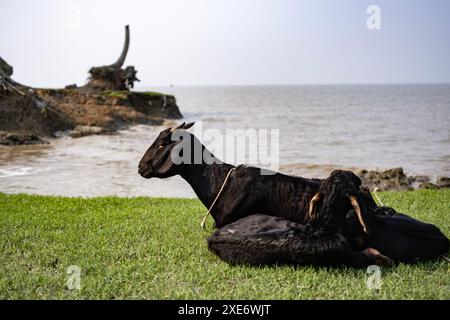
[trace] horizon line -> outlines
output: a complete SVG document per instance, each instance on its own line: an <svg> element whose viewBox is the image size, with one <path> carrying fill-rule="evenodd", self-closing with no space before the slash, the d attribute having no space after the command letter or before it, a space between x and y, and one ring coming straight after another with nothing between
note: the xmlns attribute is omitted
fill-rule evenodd
<svg viewBox="0 0 450 320"><path fill-rule="evenodd" d="M205 84L178 84L180 85L172 84L153 84L139 85L132 88L128 90L133 91L139 91L140 89L144 89L152 87L160 88L193 87L272 87L305 86L379 86L388 85L392 86L413 85L450 85L450 82L380 82L366 83L360 82L362 83L296 83L274 84ZM64 86L30 86L30 88L39 89L64 89ZM84 84L77 87L80 88L85 85Z"/></svg>
<svg viewBox="0 0 450 320"><path fill-rule="evenodd" d="M139 85L132 89L146 88L151 87L165 87L172 88L179 87L246 87L244 86L253 87L258 87L295 86L359 86L357 85L364 86L389 85L450 85L450 82L384 82L364 83L359 83L295 83L273 84L208 84L178 84L180 85L172 84L153 84Z"/></svg>

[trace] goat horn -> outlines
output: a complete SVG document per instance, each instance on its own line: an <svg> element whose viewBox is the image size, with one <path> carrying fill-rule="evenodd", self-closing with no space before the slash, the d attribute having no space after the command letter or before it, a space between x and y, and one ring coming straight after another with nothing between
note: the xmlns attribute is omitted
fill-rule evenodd
<svg viewBox="0 0 450 320"><path fill-rule="evenodd" d="M185 124L185 122L183 122L183 123L177 126L172 128L171 131L172 132L176 131L175 130L183 128Z"/></svg>
<svg viewBox="0 0 450 320"><path fill-rule="evenodd" d="M360 223L363 228L364 231L367 235L367 226L364 221L359 204L356 197L354 196L349 196L349 198L353 207L354 208L357 215L358 219Z"/></svg>
<svg viewBox="0 0 450 320"><path fill-rule="evenodd" d="M315 217L316 211L316 206L318 202L319 201L321 200L321 196L320 193L316 193L313 197L310 202L308 215L310 220L311 220Z"/></svg>

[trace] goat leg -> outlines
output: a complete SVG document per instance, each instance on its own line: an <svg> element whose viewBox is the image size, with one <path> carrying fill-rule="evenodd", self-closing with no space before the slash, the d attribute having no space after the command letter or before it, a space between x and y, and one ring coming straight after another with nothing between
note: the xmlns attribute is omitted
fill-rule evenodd
<svg viewBox="0 0 450 320"><path fill-rule="evenodd" d="M366 267L370 265L384 266L388 266L393 264L393 260L388 257L382 254L377 250L372 248L368 248L363 251L356 252L350 260L350 266L357 268L361 268Z"/></svg>

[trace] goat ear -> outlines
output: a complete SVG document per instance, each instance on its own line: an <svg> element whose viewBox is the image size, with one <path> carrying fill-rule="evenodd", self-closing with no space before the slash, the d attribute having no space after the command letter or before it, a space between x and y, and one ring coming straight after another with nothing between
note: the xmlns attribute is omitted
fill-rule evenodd
<svg viewBox="0 0 450 320"><path fill-rule="evenodd" d="M196 122L190 122L192 123L188 123L183 126L183 129L187 130L192 127L195 123Z"/></svg>

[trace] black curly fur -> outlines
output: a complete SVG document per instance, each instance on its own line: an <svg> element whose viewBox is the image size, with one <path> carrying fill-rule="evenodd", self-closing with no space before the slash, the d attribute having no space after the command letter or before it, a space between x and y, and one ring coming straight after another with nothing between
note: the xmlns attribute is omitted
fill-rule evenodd
<svg viewBox="0 0 450 320"><path fill-rule="evenodd" d="M351 240L352 234L347 231L347 213L351 207L350 201L343 198L352 195L358 195L359 179L352 181L353 176L348 173L336 170L330 177L321 183L319 190L323 200L318 206L315 218L306 225L271 216L259 214L249 216L238 221L225 226L215 232L208 240L208 248L226 262L233 264L265 265L270 264L292 264L301 265L308 264L332 266L343 265L354 267L363 267L373 264L385 264L390 263L390 259L371 250L357 250Z"/></svg>

